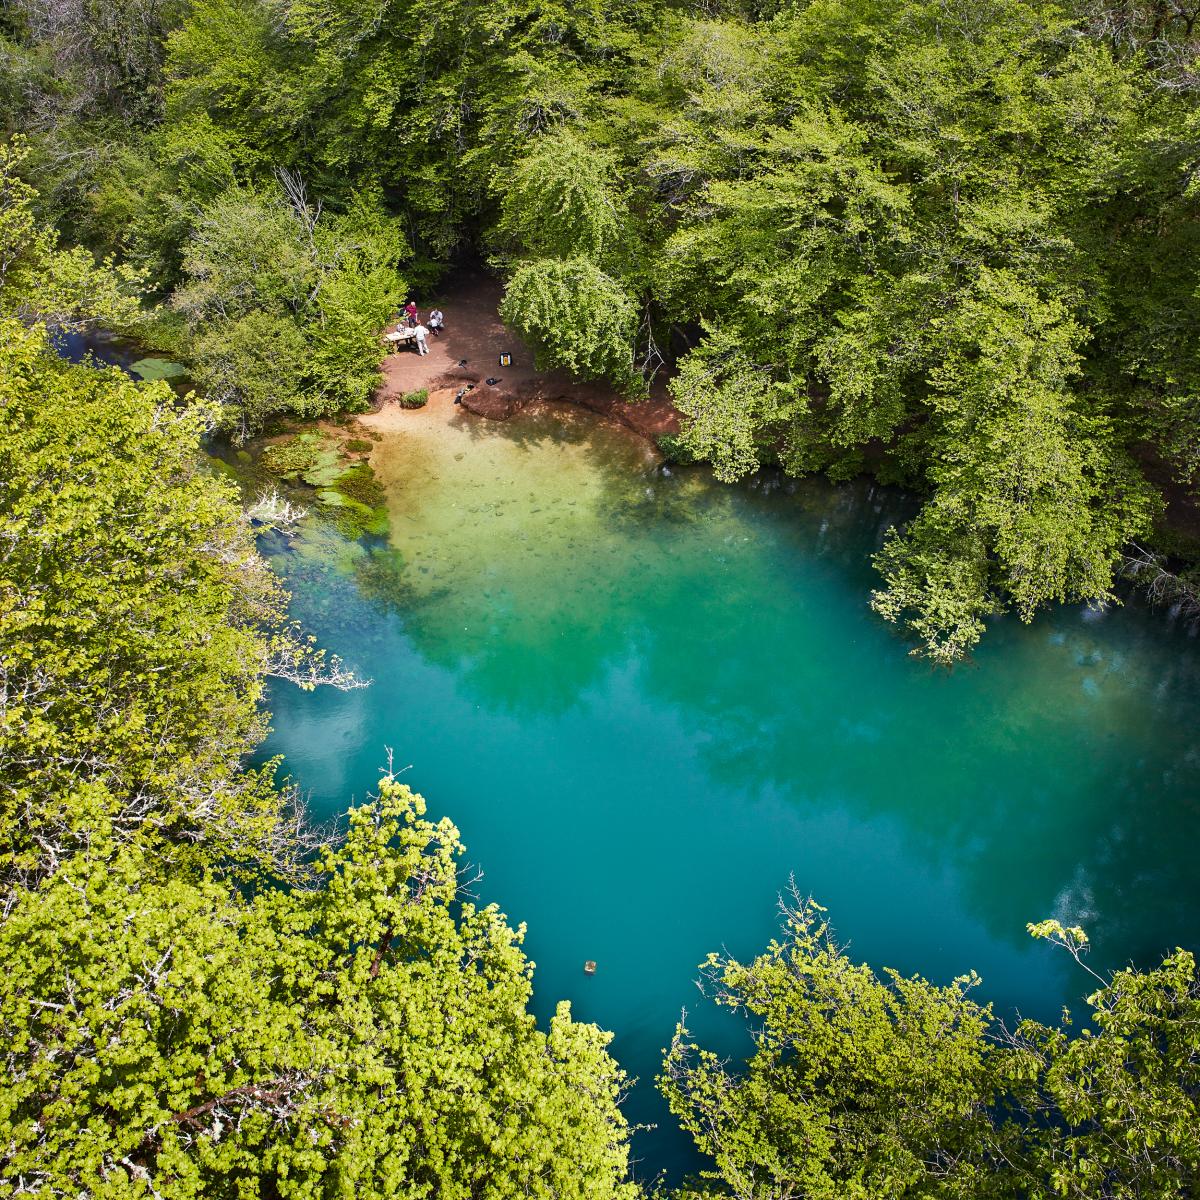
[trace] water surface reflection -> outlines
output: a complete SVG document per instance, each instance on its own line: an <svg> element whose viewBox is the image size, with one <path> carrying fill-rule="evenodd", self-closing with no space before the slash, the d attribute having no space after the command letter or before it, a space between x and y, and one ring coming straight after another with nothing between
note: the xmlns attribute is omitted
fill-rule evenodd
<svg viewBox="0 0 1200 1200"><path fill-rule="evenodd" d="M973 663L949 673L929 668L869 612L870 556L888 525L910 512L906 499L863 482L840 488L766 477L739 489L714 485L698 470L664 475L639 441L571 410L499 426L468 416L417 420L379 445L373 461L390 494L390 544L353 545L314 525L292 548L270 548L296 594L296 611L332 649L375 678L371 690L344 695L276 690L270 744L326 809L339 810L372 786L387 745L412 768L409 779L461 826L472 859L486 870L482 894L528 925L542 1011L567 995L580 1015L617 1031L616 1052L642 1081L631 1107L636 1119L668 1120L649 1084L681 1006L694 1007L693 1024L736 1049L736 1028L695 1002L694 967L711 948L751 955L775 932L774 897L791 876L823 902L856 955L943 980L975 967L998 1006L1048 1016L1087 989L1047 947L1029 943L1024 924L1051 914L1088 926L1103 963L1147 962L1175 943L1195 945L1200 883L1188 854L1200 795L1200 763L1189 735L1200 709L1200 673L1193 640L1136 603L1100 616L1063 608L1028 626L998 619ZM680 1138L663 1131L640 1144L646 1165L677 1168L690 1161ZM580 972L586 957L601 963L592 980Z"/></svg>

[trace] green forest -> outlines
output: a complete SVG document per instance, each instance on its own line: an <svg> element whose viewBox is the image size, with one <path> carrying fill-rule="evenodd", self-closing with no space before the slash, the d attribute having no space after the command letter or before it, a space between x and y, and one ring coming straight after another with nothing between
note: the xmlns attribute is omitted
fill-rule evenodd
<svg viewBox="0 0 1200 1200"><path fill-rule="evenodd" d="M503 315L551 365L640 399L664 385L686 420L669 451L731 483L763 467L902 485L922 502L877 554L873 607L917 653L946 666L971 653L995 613L1027 620L1053 602L1110 601L1131 563L1151 567L1189 596L1197 544L1170 514L1191 511L1200 477L1200 13L1178 0L895 0L447 0L425 7L346 0L3 0L0 34L0 1185L13 1196L241 1200L651 1196L842 1200L902 1197L1155 1200L1200 1192L1200 985L1192 954L1178 949L1153 968L1089 974L1086 930L1038 920L1028 932L1057 945L1089 999L1057 1024L1006 1020L974 997L974 975L941 984L861 964L835 939L836 918L802 893L785 897L780 937L749 962L716 953L701 968L704 997L744 1020L753 1052L735 1063L668 1027L658 1088L708 1166L685 1184L663 1183L633 1161L624 1076L602 1031L561 1006L547 1028L534 1020L523 926L470 898L462 837L393 773L331 833L315 825L278 765L244 766L266 734L265 681L315 688L350 676L294 623L233 484L209 467L201 448L213 431L240 444L283 415L306 419L369 408L380 370L379 330L412 290L431 287L454 261L483 262L504 280ZM196 395L58 357L52 332L97 324L136 336L188 364Z"/></svg>

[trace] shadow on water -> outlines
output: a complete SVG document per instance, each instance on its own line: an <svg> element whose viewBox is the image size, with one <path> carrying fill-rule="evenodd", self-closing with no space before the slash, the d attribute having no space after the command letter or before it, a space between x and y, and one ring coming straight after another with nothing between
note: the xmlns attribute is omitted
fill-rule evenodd
<svg viewBox="0 0 1200 1200"><path fill-rule="evenodd" d="M166 380L178 396L182 396L191 390L192 384L183 365L161 357L138 341L98 328L58 329L51 334L51 343L56 353L66 361L77 364L84 363L104 367L117 367L131 377L140 380Z"/></svg>
<svg viewBox="0 0 1200 1200"><path fill-rule="evenodd" d="M629 1101L632 1119L662 1124L636 1143L647 1174L697 1165L650 1084L681 1007L698 1033L732 1054L745 1048L735 1023L695 1002L695 966L710 949L753 955L775 932L774 898L790 877L824 903L855 956L943 980L976 967L996 1005L1048 1018L1088 989L1049 948L1029 942L1024 923L1052 915L1088 926L1099 966L1150 962L1175 943L1195 946L1200 886L1188 849L1200 806L1200 758L1190 742L1200 704L1200 670L1193 640L1135 602L1100 615L1061 608L1028 625L996 619L974 662L951 672L932 670L868 610L872 555L887 528L913 511L909 499L863 481L840 487L764 474L744 487L717 486L699 469L664 473L642 442L583 414L547 412L499 425L465 415L387 438L372 459L390 500L390 545L348 543L326 527L309 527L292 547L266 547L294 591L296 612L328 646L376 680L371 690L343 695L273 692L275 734L269 743L327 812L340 811L370 788L389 745L436 810L451 814L486 876L482 894L528 925L542 1015L567 996L579 1016L615 1030L614 1052L642 1082ZM584 957L601 963L594 979L581 976Z"/></svg>

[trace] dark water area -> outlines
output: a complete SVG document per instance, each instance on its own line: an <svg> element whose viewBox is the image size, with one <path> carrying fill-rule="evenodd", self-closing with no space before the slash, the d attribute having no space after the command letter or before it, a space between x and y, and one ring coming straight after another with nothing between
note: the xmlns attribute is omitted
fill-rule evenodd
<svg viewBox="0 0 1200 1200"><path fill-rule="evenodd" d="M67 361L75 364L86 363L102 366L118 367L132 378L143 380L165 379L180 396L192 388L184 365L160 356L135 339L120 336L104 329L87 328L83 329L59 329L52 332L51 343L57 354Z"/></svg>
<svg viewBox="0 0 1200 1200"><path fill-rule="evenodd" d="M128 373L132 364L146 355L144 349L133 340L119 337L106 331L97 329L69 330L60 329L53 332L51 338L55 351L68 362L77 364L91 361L104 366L117 366Z"/></svg>
<svg viewBox="0 0 1200 1200"><path fill-rule="evenodd" d="M370 792L390 747L408 782L457 824L483 878L475 892L527 926L539 1018L567 997L576 1016L614 1031L613 1051L637 1081L626 1109L632 1120L659 1124L635 1140L641 1176L692 1171L700 1162L659 1099L652 1082L682 1008L694 1033L719 1051L744 1053L746 1033L696 992L697 963L712 949L751 957L777 932L776 897L790 882L820 900L853 957L944 981L975 968L998 1011L1051 1019L1089 991L1088 980L1064 955L1027 937L1026 922L1052 916L1085 926L1094 940L1092 966L1151 965L1174 945L1199 946L1200 882L1192 850L1200 812L1200 660L1194 638L1136 600L1102 611L1060 607L1029 624L996 618L972 662L949 672L928 667L868 609L872 552L911 502L865 481L841 487L764 476L743 487L718 486L698 469L664 475L640 441L577 414L548 414L509 424L421 415L377 446L373 462L388 492L392 531L387 542L351 543L315 520L293 541L264 547L294 593L294 615L374 684L356 693L272 689L273 733L262 754L281 754L321 815L335 815Z"/></svg>

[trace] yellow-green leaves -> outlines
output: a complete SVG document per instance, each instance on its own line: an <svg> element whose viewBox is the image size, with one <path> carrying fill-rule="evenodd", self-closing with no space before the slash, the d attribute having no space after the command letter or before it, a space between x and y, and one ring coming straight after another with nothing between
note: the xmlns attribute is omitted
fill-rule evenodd
<svg viewBox="0 0 1200 1200"><path fill-rule="evenodd" d="M18 174L29 154L25 141L18 139L8 144L0 144L0 317L38 318L60 325L81 322L100 317L115 323L132 320L137 312L137 299L141 278L137 270L107 262L99 267L84 248L58 249L55 233L38 224L33 213L35 192Z"/></svg>
<svg viewBox="0 0 1200 1200"><path fill-rule="evenodd" d="M702 967L706 995L748 1019L755 1052L742 1070L691 1043L682 1025L671 1043L660 1084L679 1120L714 1161L711 1190L684 1190L680 1198L720 1195L872 1200L898 1195L946 1200L1046 1200L1057 1195L1103 1200L1186 1200L1200 1182L1200 989L1193 955L1177 949L1157 969L1094 977L1100 986L1088 999L1088 1026L1069 1038L1070 1014L1055 1028L1027 1020L1011 1029L969 998L979 980L972 972L944 987L855 963L833 942L819 905L801 900L785 908L785 936L750 964L713 954ZM1078 960L1088 941L1083 930L1050 920L1030 925L1030 933L1065 947Z"/></svg>
<svg viewBox="0 0 1200 1200"><path fill-rule="evenodd" d="M256 707L272 647L262 628L284 627L284 593L254 551L252 537L230 487L203 471L198 444L213 415L207 406L183 407L165 384L138 384L118 371L69 366L48 350L45 329L0 320L0 658L3 699L0 709L0 873L6 886L38 877L91 838L155 842L178 871L200 851L241 864L271 862L282 802L267 778L237 775L234 767L263 729Z"/></svg>
<svg viewBox="0 0 1200 1200"><path fill-rule="evenodd" d="M531 970L500 913L463 904L457 890L460 846L453 825L425 821L423 800L388 778L377 801L353 811L344 844L323 854L320 887L247 896L206 879L158 881L156 867L139 848L123 848L112 857L85 851L37 891L23 896L0 928L0 1027L5 1088L0 1090L0 1182L37 1179L52 1194L155 1194L175 1200L267 1194L298 1200L320 1195L386 1200L402 1195L452 1200L521 1197L634 1200L627 1176L627 1128L616 1104L626 1080L606 1051L608 1035L572 1020L564 1004L543 1032L528 1013Z"/></svg>
<svg viewBox="0 0 1200 1200"><path fill-rule="evenodd" d="M620 238L626 237L624 205L617 192L615 165L609 157L566 127L538 138L515 164L509 177L503 180L499 237L514 246L519 257L589 258L598 262L621 251Z"/></svg>
<svg viewBox="0 0 1200 1200"><path fill-rule="evenodd" d="M991 1014L968 998L973 975L943 987L888 971L882 978L868 967L853 963L833 941L819 906L799 899L786 909L784 938L750 964L715 955L704 965L704 990L718 1003L745 1015L752 1027L756 1052L740 1073L687 1041L687 1029L677 1030L660 1083L677 1118L716 1163L713 1175L740 1197L799 1195L827 1200L889 1196L969 1196L986 1157L987 1107L991 1100L984 1034Z"/></svg>

